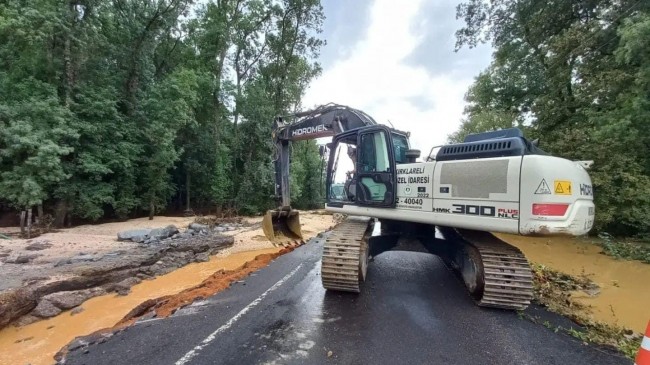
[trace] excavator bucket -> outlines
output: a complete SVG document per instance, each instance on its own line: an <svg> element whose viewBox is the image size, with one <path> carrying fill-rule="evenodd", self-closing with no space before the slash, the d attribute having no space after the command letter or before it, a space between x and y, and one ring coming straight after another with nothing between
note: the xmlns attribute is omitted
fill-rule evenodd
<svg viewBox="0 0 650 365"><path fill-rule="evenodd" d="M265 235L268 240L277 245L290 244L297 240L301 240L303 239L298 211L287 208L280 208L282 209L268 210L263 219L262 226Z"/></svg>

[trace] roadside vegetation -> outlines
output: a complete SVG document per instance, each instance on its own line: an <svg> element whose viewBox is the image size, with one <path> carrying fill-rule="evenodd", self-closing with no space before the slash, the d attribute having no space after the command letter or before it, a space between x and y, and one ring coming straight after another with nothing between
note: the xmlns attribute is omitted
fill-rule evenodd
<svg viewBox="0 0 650 365"><path fill-rule="evenodd" d="M598 235L599 239L595 241L598 245L602 247L605 254L620 259L637 260L650 265L650 242L643 240L630 240L632 239L623 240L615 238L608 234L603 232Z"/></svg>
<svg viewBox="0 0 650 365"><path fill-rule="evenodd" d="M543 265L533 263L531 267L534 275L534 301L552 311L568 318L577 324L575 327L558 325L520 311L521 315L556 332L562 332L577 338L586 343L593 343L611 348L622 353L629 358L634 358L640 346L643 335L619 326L595 321L589 317L589 307L572 299L572 293L578 291L589 292L598 290L598 286L585 276L573 276L553 270Z"/></svg>

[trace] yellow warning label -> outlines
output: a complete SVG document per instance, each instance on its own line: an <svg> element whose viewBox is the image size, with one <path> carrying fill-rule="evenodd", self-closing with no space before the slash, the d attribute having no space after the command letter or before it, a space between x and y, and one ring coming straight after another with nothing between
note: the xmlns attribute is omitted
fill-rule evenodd
<svg viewBox="0 0 650 365"><path fill-rule="evenodd" d="M554 193L557 195L572 195L572 190L571 181L558 180L554 180Z"/></svg>

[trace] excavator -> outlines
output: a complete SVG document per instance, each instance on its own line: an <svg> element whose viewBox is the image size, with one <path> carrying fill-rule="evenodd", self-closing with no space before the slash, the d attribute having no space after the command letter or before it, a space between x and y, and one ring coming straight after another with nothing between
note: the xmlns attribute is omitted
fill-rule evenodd
<svg viewBox="0 0 650 365"><path fill-rule="evenodd" d="M533 296L532 273L527 259L519 249L496 237L493 233L525 235L585 235L593 227L595 213L592 184L587 170L592 161L572 161L547 154L515 128L468 135L462 143L434 147L423 161L417 161L422 153L410 147L409 134L380 124L360 110L336 104L327 104L314 109L274 120L272 137L276 148L275 164L276 196L280 207L266 213L263 222L264 234L273 242L302 239L298 212L291 208L289 182L290 146L293 141L329 137L333 140L322 149L327 166L325 210L347 217L327 234L322 251L321 276L324 289L360 293L370 258L390 250L422 251L438 255L463 281L470 295L479 306L518 310L527 308Z"/></svg>

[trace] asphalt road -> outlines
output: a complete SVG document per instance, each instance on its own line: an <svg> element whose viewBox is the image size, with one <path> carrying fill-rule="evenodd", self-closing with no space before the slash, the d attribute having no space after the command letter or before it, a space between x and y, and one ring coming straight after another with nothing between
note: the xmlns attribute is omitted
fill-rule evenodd
<svg viewBox="0 0 650 365"><path fill-rule="evenodd" d="M463 284L435 255L407 252L386 252L371 262L361 295L327 292L321 286L319 273L322 242L315 240L306 245L277 259L268 266L227 290L182 310L170 318L144 321L114 335L104 342L72 350L64 361L68 364L412 364L632 364L629 360L522 318L514 312L477 307L466 293ZM570 321L532 306L528 311L555 324L570 326Z"/></svg>

